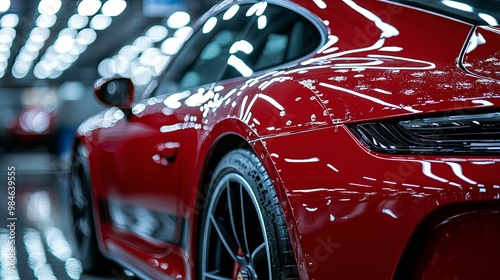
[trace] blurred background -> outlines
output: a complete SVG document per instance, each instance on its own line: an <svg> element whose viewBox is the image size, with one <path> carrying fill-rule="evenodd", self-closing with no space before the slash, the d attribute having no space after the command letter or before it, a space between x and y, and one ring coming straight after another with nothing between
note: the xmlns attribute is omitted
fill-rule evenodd
<svg viewBox="0 0 500 280"><path fill-rule="evenodd" d="M179 46L190 32L192 23L216 2L215 0L25 0L0 0L0 152L30 148L43 149L64 159L67 154L72 135L80 122L102 109L92 96L92 85L100 77L124 76L130 78L139 89L143 88L161 71L171 55L175 54Z"/></svg>
<svg viewBox="0 0 500 280"><path fill-rule="evenodd" d="M111 267L108 274L103 276L85 275L69 244L69 216L67 212L67 179L72 138L79 124L85 119L103 109L93 96L92 88L95 81L102 77L122 76L131 78L139 92L158 74L189 33L194 22L217 1L213 0L0 0L0 187L0 279L134 279L132 274L117 267ZM16 196L16 244L17 270L13 272L8 269L8 249L6 245L10 232L5 226L8 216L7 169L13 166L16 170L15 178Z"/></svg>

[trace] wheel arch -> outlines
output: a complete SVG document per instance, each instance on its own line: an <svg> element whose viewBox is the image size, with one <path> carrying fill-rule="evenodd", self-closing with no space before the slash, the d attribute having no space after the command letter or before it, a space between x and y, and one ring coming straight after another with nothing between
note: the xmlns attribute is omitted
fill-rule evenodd
<svg viewBox="0 0 500 280"><path fill-rule="evenodd" d="M296 257L301 255L301 248L299 242L299 235L296 224L295 219L286 194L283 187L282 181L271 157L270 153L262 142L258 139L246 139L239 133L232 132L219 135L212 143L210 147L205 154L200 170L193 203L193 209L191 235L191 253L196 263L198 261L199 229L201 222L199 218L203 210L206 206L207 188L217 165L226 154L237 149L246 149L257 155L271 179L282 208L292 245L300 275L303 279L308 279L306 271L302 271L304 267L304 259ZM195 264L192 262L193 269Z"/></svg>
<svg viewBox="0 0 500 280"><path fill-rule="evenodd" d="M108 223L110 219L107 209L107 205L104 204L102 198L102 192L100 188L99 179L95 179L101 175L94 171L99 169L99 165L96 168L95 164L99 160L91 160L91 158L96 156L93 153L93 146L92 141L85 136L78 135L73 139L73 144L71 149L70 164L72 164L75 156L80 148L81 146L86 151L84 163L89 181L90 193L92 200L93 215L95 226L98 246L101 253L107 257L109 257L107 248L103 240L103 222Z"/></svg>

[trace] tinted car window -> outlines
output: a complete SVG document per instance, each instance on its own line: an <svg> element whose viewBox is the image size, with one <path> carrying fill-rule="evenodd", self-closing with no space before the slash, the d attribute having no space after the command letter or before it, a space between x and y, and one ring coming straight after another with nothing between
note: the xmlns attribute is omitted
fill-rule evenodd
<svg viewBox="0 0 500 280"><path fill-rule="evenodd" d="M272 5L265 2L259 2L255 4L234 5L223 11L216 16L208 19L196 32L181 50L175 60L169 68L159 87L156 91L156 95L190 88L225 79L241 76L250 76L255 72L289 62L313 52L319 45L321 41L321 36L317 28L308 20L298 14L283 7Z"/></svg>
<svg viewBox="0 0 500 280"><path fill-rule="evenodd" d="M216 16L208 19L192 36L181 49L175 59L169 67L164 77L155 93L157 95L189 88L213 82L219 80L225 68L226 63L230 55L229 49L234 43L252 17L247 15L248 10L252 7L252 4L234 5L223 11Z"/></svg>
<svg viewBox="0 0 500 280"><path fill-rule="evenodd" d="M255 19L252 23L248 32L244 39L238 41L231 47L230 51L231 55L228 61L229 66L223 78L229 78L241 75L248 76L257 71L261 70L289 62L313 52L319 45L321 41L321 36L317 28L308 20L294 12L282 7L260 2L253 8L249 10L253 15Z"/></svg>

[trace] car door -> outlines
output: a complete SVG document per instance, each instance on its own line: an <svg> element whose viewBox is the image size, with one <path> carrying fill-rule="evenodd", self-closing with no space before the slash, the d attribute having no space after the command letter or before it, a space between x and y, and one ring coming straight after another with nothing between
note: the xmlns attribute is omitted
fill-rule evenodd
<svg viewBox="0 0 500 280"><path fill-rule="evenodd" d="M162 250L157 241L162 241L162 244L173 244L182 246L182 226L186 217L182 200L192 193L187 184L191 176L189 168L196 157L197 129L201 129L201 116L198 102L191 102L210 90L214 83L220 79L230 55L230 47L238 40L247 24L252 18L247 12L252 5L234 5L210 18L196 31L167 68L163 77L154 82L159 84L150 98L141 101L132 108L130 116L123 118L111 127L102 130L100 134L103 158L109 170L105 171L108 202L113 228L131 237L126 240L133 242L135 246L152 253Z"/></svg>

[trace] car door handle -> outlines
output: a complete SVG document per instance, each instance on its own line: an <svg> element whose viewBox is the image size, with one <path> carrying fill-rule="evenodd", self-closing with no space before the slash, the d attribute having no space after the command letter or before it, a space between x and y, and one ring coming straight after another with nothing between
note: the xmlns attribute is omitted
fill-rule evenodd
<svg viewBox="0 0 500 280"><path fill-rule="evenodd" d="M170 164L174 162L181 144L177 142L167 142L165 143L161 143L156 145L154 149L154 154L152 157L154 163L165 166Z"/></svg>

